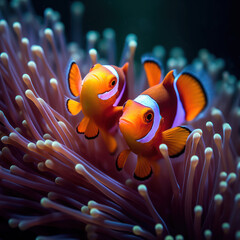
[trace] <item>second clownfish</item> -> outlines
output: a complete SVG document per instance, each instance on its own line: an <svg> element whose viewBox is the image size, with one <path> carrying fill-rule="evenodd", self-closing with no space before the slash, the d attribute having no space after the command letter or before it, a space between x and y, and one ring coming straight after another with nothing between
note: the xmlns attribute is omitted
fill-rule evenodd
<svg viewBox="0 0 240 240"><path fill-rule="evenodd" d="M122 107L118 105L123 98L126 97L126 79L128 67L128 62L121 68L111 65L105 65L97 64L92 67L87 75L82 79L80 71L76 63L72 62L69 69L68 78L69 88L72 94L76 97L80 96L80 103L71 99L67 99L67 108L70 113L75 115L82 111L84 115L84 117L77 127L77 133L84 134L87 139L93 139L97 137L100 131L110 153L114 153L117 147L117 143L111 131L116 125L122 113Z"/></svg>
<svg viewBox="0 0 240 240"><path fill-rule="evenodd" d="M116 161L116 166L119 171L123 168L130 152L134 152L138 156L134 177L139 180L144 180L150 177L152 173L152 166L155 161L162 157L158 146L163 143L167 145L170 158L178 156L184 151L185 147L186 141L191 131L187 127L180 126L183 122L193 120L207 105L207 96L201 82L194 76L187 72L183 72L175 78L174 71L170 71L160 84L161 73L161 69L158 63L151 59L144 61L144 66L150 87L133 100L129 100L124 104L122 117L119 120L119 126L123 136L129 148L120 153Z"/></svg>

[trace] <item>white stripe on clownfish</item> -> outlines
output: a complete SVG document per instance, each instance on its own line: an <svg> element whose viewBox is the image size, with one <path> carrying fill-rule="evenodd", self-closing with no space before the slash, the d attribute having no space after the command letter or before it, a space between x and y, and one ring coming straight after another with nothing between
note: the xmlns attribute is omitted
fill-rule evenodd
<svg viewBox="0 0 240 240"><path fill-rule="evenodd" d="M151 130L147 133L147 135L142 138L137 140L137 142L146 143L152 140L154 137L159 127L160 122L162 117L161 118L160 111L159 107L157 103L157 102L148 95L139 95L138 97L134 99L134 101L145 106L150 108L153 110L154 114L153 122Z"/></svg>
<svg viewBox="0 0 240 240"><path fill-rule="evenodd" d="M124 93L126 86L126 76L124 79L124 84L122 89L118 97L113 105L114 107L117 106L121 99Z"/></svg>
<svg viewBox="0 0 240 240"><path fill-rule="evenodd" d="M116 77L117 81L116 85L109 91L99 94L98 93L98 98L103 99L101 100L106 100L110 98L116 94L118 90L119 84L119 76L117 72L112 66L108 65L102 65L106 68Z"/></svg>
<svg viewBox="0 0 240 240"><path fill-rule="evenodd" d="M171 128L177 127L178 126L182 124L185 120L185 114L186 114L181 101L177 87L177 81L180 75L180 73L174 80L173 87L174 85L174 89L177 97L177 109L174 121Z"/></svg>

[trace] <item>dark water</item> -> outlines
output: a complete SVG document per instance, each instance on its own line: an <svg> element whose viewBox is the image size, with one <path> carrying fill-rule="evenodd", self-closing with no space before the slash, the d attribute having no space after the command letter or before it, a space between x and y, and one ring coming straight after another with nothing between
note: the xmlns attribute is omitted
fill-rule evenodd
<svg viewBox="0 0 240 240"><path fill-rule="evenodd" d="M143 53L151 51L154 45L162 45L168 50L175 46L179 46L183 48L189 61L195 57L199 49L206 48L212 53L218 57L224 58L227 64L226 68L230 73L235 74L240 78L240 37L238 37L240 20L238 14L237 1L227 1L221 0L215 1L209 0L197 1L175 0L121 0L97 0L93 1L89 0L83 0L85 7L83 31L96 30L100 32L107 27L115 28L118 45L118 56L120 56L120 52L123 46L125 37L128 33L135 33L138 37L138 46L136 54L136 61ZM69 10L71 1L63 0L43 0L39 1L33 1L38 13L41 14L46 7L51 7L60 12L64 23L69 26L70 22L70 15ZM67 33L71 30L66 26Z"/></svg>

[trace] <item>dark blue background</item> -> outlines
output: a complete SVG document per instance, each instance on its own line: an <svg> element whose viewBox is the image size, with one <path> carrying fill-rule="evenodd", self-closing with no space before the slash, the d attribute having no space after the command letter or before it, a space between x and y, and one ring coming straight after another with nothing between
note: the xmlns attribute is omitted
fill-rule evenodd
<svg viewBox="0 0 240 240"><path fill-rule="evenodd" d="M189 61L195 57L199 49L206 48L216 56L224 58L227 64L226 68L233 74L236 74L239 79L240 75L240 39L238 36L240 19L238 12L237 1L227 1L220 0L216 1L208 0L197 1L175 0L120 0L101 0L97 1L83 0L85 6L85 10L83 22L83 29L85 33L90 30L96 30L101 32L105 27L111 27L115 29L118 43L118 56L120 56L120 52L123 46L125 37L128 33L135 33L138 37L138 48L136 54L136 61L144 52L151 51L154 45L161 44L168 50L175 46L179 46L183 48ZM33 2L36 9L39 14L43 14L43 10L48 6L60 12L63 20L68 27L70 23L70 3L74 1L60 0L42 0ZM67 35L71 29L66 28Z"/></svg>

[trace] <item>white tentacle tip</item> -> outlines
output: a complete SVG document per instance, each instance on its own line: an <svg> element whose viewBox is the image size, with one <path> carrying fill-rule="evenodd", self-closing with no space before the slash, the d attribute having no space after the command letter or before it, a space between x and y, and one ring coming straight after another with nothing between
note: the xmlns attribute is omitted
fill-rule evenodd
<svg viewBox="0 0 240 240"><path fill-rule="evenodd" d="M160 144L159 149L162 155L164 156L168 155L168 148L166 144Z"/></svg>
<svg viewBox="0 0 240 240"><path fill-rule="evenodd" d="M75 167L76 172L80 174L82 174L86 171L85 167L81 164L77 164Z"/></svg>
<svg viewBox="0 0 240 240"><path fill-rule="evenodd" d="M197 205L194 207L194 211L195 215L200 216L202 214L203 210L203 209L201 205Z"/></svg>
<svg viewBox="0 0 240 240"><path fill-rule="evenodd" d="M220 147L222 142L222 138L220 134L216 133L218 134L214 134L213 138L218 147Z"/></svg>
<svg viewBox="0 0 240 240"><path fill-rule="evenodd" d="M206 126L208 130L211 130L213 127L213 123L211 121L207 121L209 122L206 122Z"/></svg>
<svg viewBox="0 0 240 240"><path fill-rule="evenodd" d="M223 130L229 131L233 130L232 129L229 123L224 123L223 126Z"/></svg>
<svg viewBox="0 0 240 240"><path fill-rule="evenodd" d="M135 235L141 235L142 231L142 228L141 227L136 225L136 226L133 227L132 230Z"/></svg>
<svg viewBox="0 0 240 240"><path fill-rule="evenodd" d="M14 22L13 25L14 30L22 29L21 28L21 24L18 22Z"/></svg>
<svg viewBox="0 0 240 240"><path fill-rule="evenodd" d="M55 33L56 31L58 34L63 32L65 28L63 23L61 22L57 22L54 26Z"/></svg>
<svg viewBox="0 0 240 240"><path fill-rule="evenodd" d="M53 36L53 32L52 29L48 28L47 27L44 31L44 33L46 37L49 41L51 41Z"/></svg>
<svg viewBox="0 0 240 240"><path fill-rule="evenodd" d="M25 92L25 96L30 99L34 98L35 96L33 92L31 91L33 90L27 89Z"/></svg>
<svg viewBox="0 0 240 240"><path fill-rule="evenodd" d="M184 237L183 236L179 234L180 235L176 235L175 240L184 240Z"/></svg>
<svg viewBox="0 0 240 240"><path fill-rule="evenodd" d="M37 67L35 62L33 61L29 61L27 64L29 68L31 71L36 70Z"/></svg>
<svg viewBox="0 0 240 240"><path fill-rule="evenodd" d="M52 160L48 159L45 161L45 166L50 169L53 169L54 168L54 164Z"/></svg>
<svg viewBox="0 0 240 240"><path fill-rule="evenodd" d="M163 230L163 225L159 223L158 222L155 226L155 231L157 236L160 236L162 234Z"/></svg>
<svg viewBox="0 0 240 240"><path fill-rule="evenodd" d="M23 99L21 95L17 95L16 97L15 95L15 99L16 103L20 106L23 102Z"/></svg>
<svg viewBox="0 0 240 240"><path fill-rule="evenodd" d="M96 202L92 200L91 199L88 203L88 207L91 208L96 208L97 202Z"/></svg>
<svg viewBox="0 0 240 240"><path fill-rule="evenodd" d="M193 138L195 141L199 141L201 137L200 133L198 132L197 132L193 134Z"/></svg>
<svg viewBox="0 0 240 240"><path fill-rule="evenodd" d="M1 142L5 144L8 144L9 137L8 136L4 136L2 137L1 138Z"/></svg>
<svg viewBox="0 0 240 240"><path fill-rule="evenodd" d="M208 229L204 231L204 235L207 240L210 239L211 239L212 235L212 234L211 230Z"/></svg>
<svg viewBox="0 0 240 240"><path fill-rule="evenodd" d="M219 184L219 188L221 193L225 192L227 189L228 185L226 181L221 181Z"/></svg>
<svg viewBox="0 0 240 240"><path fill-rule="evenodd" d="M0 55L1 60L5 67L9 66L8 65L9 58L7 53L4 52L3 51Z"/></svg>
<svg viewBox="0 0 240 240"><path fill-rule="evenodd" d="M147 189L146 185L142 184L141 183L138 187L138 191L141 196L145 197L147 194Z"/></svg>
<svg viewBox="0 0 240 240"><path fill-rule="evenodd" d="M81 212L85 214L89 214L89 210L88 206L85 206L85 205L81 207Z"/></svg>
<svg viewBox="0 0 240 240"><path fill-rule="evenodd" d="M195 167L197 165L199 160L198 156L194 155L191 157L191 162Z"/></svg>
<svg viewBox="0 0 240 240"><path fill-rule="evenodd" d="M129 47L131 50L135 50L137 46L137 41L135 40L130 40L129 43Z"/></svg>
<svg viewBox="0 0 240 240"><path fill-rule="evenodd" d="M43 197L40 202L43 207L48 208L49 206L50 200L48 199L49 198Z"/></svg>
<svg viewBox="0 0 240 240"><path fill-rule="evenodd" d="M223 232L226 234L229 232L230 228L230 224L228 222L224 222L222 225Z"/></svg>
<svg viewBox="0 0 240 240"><path fill-rule="evenodd" d="M17 140L18 139L18 135L14 132L12 132L9 134L9 138L13 140Z"/></svg>
<svg viewBox="0 0 240 240"><path fill-rule="evenodd" d="M42 57L44 53L44 52L42 47L37 45L33 45L31 48L31 51L39 57Z"/></svg>
<svg viewBox="0 0 240 240"><path fill-rule="evenodd" d="M31 79L29 75L25 73L25 74L22 75L22 78L25 83L27 83L31 82Z"/></svg>
<svg viewBox="0 0 240 240"><path fill-rule="evenodd" d="M237 194L236 194L234 199L240 209L240 193L239 193Z"/></svg>
<svg viewBox="0 0 240 240"><path fill-rule="evenodd" d="M90 211L90 215L94 217L99 217L101 213L98 209L94 208L93 207Z"/></svg>
<svg viewBox="0 0 240 240"><path fill-rule="evenodd" d="M8 221L8 223L11 228L15 228L18 227L19 220L12 218L11 217Z"/></svg>
<svg viewBox="0 0 240 240"><path fill-rule="evenodd" d="M207 147L205 150L205 155L207 160L210 160L211 158L213 153L213 149L211 147Z"/></svg>
<svg viewBox="0 0 240 240"><path fill-rule="evenodd" d="M221 117L222 113L221 110L220 110L216 108L212 108L211 113L211 115L214 117L218 117L216 118Z"/></svg>
<svg viewBox="0 0 240 240"><path fill-rule="evenodd" d="M36 145L32 142L30 142L27 146L30 151L32 151L36 150Z"/></svg>
<svg viewBox="0 0 240 240"><path fill-rule="evenodd" d="M24 45L29 45L29 41L28 38L25 37L21 39L21 43Z"/></svg>
<svg viewBox="0 0 240 240"><path fill-rule="evenodd" d="M96 56L97 54L97 50L93 48L89 50L89 55L92 56Z"/></svg>
<svg viewBox="0 0 240 240"><path fill-rule="evenodd" d="M53 141L55 142L52 142L51 146L52 144L52 148L54 148L54 150L59 151L61 148L61 144L57 141Z"/></svg>
<svg viewBox="0 0 240 240"><path fill-rule="evenodd" d="M203 133L202 129L198 128L199 129L195 129L193 132L193 137L194 135L195 134L199 134L200 136L201 137ZM197 136L198 138L198 135Z"/></svg>
<svg viewBox="0 0 240 240"><path fill-rule="evenodd" d="M220 205L222 203L223 199L222 195L220 194L216 194L214 197L214 201L216 205Z"/></svg>
<svg viewBox="0 0 240 240"><path fill-rule="evenodd" d="M55 89L57 89L58 85L58 81L54 78L51 78L50 81L51 86Z"/></svg>
<svg viewBox="0 0 240 240"><path fill-rule="evenodd" d="M235 235L235 239L238 240L240 240L240 230L239 230L237 231L236 231Z"/></svg>

